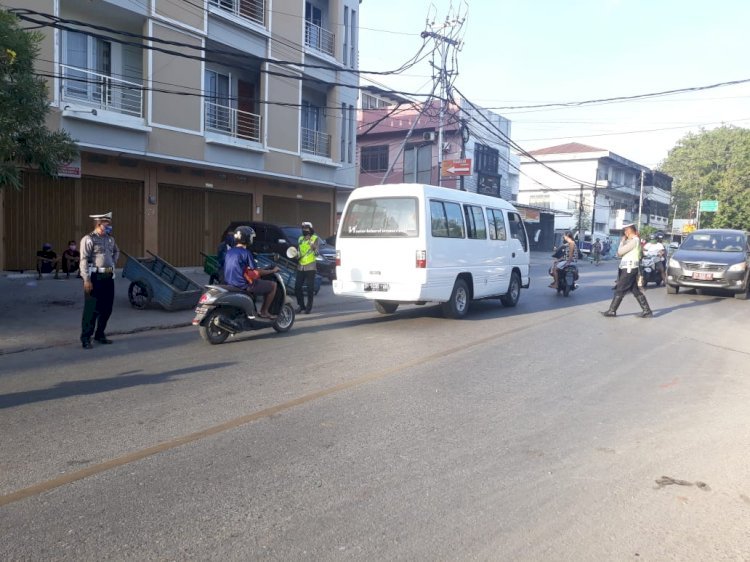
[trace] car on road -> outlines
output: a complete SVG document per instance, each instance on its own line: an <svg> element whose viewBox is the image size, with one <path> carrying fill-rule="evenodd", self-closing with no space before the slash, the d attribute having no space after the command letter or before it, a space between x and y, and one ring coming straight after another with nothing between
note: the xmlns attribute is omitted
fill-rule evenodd
<svg viewBox="0 0 750 562"><path fill-rule="evenodd" d="M676 294L681 289L720 289L732 292L736 298L746 300L750 291L750 236L741 230L721 229L703 229L692 232L669 258L667 273L667 293Z"/></svg>
<svg viewBox="0 0 750 562"><path fill-rule="evenodd" d="M227 226L227 230L233 232L238 226L250 226L256 231L256 238L250 249L255 254L275 253L285 257L288 247L297 246L299 238L302 234L300 226L277 225L271 223L256 221L234 221ZM316 261L318 275L331 281L335 278L336 256L336 249L320 237L319 252Z"/></svg>

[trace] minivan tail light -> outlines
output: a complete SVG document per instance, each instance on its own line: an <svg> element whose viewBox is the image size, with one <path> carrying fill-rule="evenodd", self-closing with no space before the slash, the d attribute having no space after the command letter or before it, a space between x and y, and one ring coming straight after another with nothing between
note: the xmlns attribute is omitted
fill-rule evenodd
<svg viewBox="0 0 750 562"><path fill-rule="evenodd" d="M341 254L340 250L336 250L336 266L340 266L341 264Z"/></svg>
<svg viewBox="0 0 750 562"><path fill-rule="evenodd" d="M416 267L422 269L426 268L426 251L424 250L418 250L416 253Z"/></svg>

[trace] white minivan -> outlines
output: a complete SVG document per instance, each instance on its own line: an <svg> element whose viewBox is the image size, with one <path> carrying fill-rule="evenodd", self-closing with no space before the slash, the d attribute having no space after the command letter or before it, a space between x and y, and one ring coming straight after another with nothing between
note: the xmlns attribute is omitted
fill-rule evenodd
<svg viewBox="0 0 750 562"><path fill-rule="evenodd" d="M498 297L506 307L516 306L522 289L529 287L529 243L521 216L511 204L501 199L452 189L418 184L392 184L357 188L349 197L342 216L336 240L337 256L336 279L333 283L334 294L372 299L378 312L393 314L401 303L442 303L444 312L448 317L461 318L466 314L471 300Z"/></svg>

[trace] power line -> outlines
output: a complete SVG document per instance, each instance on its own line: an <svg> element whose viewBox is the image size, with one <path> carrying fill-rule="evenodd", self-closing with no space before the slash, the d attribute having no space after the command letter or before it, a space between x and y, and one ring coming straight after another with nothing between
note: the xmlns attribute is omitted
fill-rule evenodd
<svg viewBox="0 0 750 562"><path fill-rule="evenodd" d="M138 43L122 41L113 37L96 34L87 31L71 28L70 25L88 28L174 47L181 47L205 53L246 59L248 54L233 51L199 46L177 41L172 41L159 38L112 28L78 20L58 17L53 15L24 8L25 9L10 9L19 19L43 26L86 34L101 39L110 40L136 47L159 49ZM299 61L280 60L263 57L252 57L258 61L283 66L301 67L359 74L380 75L384 76L398 74L412 67L420 61L419 56L424 49L426 42L423 43L416 55L397 69L384 71L377 71L363 70L332 65L312 64ZM31 18L28 14L44 18L48 21ZM179 55L175 52L161 51L165 53ZM190 55L181 54L189 58Z"/></svg>

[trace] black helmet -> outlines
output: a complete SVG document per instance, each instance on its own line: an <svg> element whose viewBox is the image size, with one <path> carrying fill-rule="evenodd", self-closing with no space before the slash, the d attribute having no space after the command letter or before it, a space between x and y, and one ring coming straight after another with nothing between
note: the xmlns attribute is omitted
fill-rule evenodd
<svg viewBox="0 0 750 562"><path fill-rule="evenodd" d="M256 235L254 229L249 226L238 226L234 232L234 237L235 244L239 243L248 246L252 245L254 239Z"/></svg>

